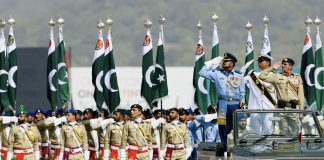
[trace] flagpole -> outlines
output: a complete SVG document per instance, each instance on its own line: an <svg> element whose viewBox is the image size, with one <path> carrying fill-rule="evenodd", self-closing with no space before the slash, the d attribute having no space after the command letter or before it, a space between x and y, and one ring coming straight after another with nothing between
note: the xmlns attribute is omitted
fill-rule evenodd
<svg viewBox="0 0 324 160"><path fill-rule="evenodd" d="M111 17L108 16L108 19L106 21L106 25L108 29L108 34L111 34L111 28L113 24L113 20L109 18ZM103 103L106 103L107 108L109 115L111 114L111 110L106 102ZM108 42L111 43L113 42ZM106 63L108 62L103 62ZM110 43L109 45L111 45ZM105 72L104 74L106 74Z"/></svg>
<svg viewBox="0 0 324 160"><path fill-rule="evenodd" d="M159 20L160 25L161 33L162 31L161 37L163 43L164 41L163 32L163 28L166 21L167 20L163 17L162 13ZM163 106L162 102L162 98L160 101L162 103L160 104L161 110L161 114L162 112Z"/></svg>
<svg viewBox="0 0 324 160"><path fill-rule="evenodd" d="M0 33L1 35L0 36L4 36L2 37L4 41L3 46L4 44L4 49L3 47L4 51L4 53L5 55L3 56L6 57L6 53L5 40L4 33L4 29L6 25L6 21L1 18L0 19ZM4 114L5 106L1 104L1 110L0 108L1 112L1 116L3 112ZM5 93L6 95L8 94L6 93ZM5 59L7 58L3 58ZM0 85L2 85L1 83ZM4 61L5 63L5 60Z"/></svg>

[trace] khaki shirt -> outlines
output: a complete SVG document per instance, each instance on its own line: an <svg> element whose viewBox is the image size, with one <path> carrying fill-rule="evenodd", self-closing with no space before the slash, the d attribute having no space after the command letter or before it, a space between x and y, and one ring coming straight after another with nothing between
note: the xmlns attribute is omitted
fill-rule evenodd
<svg viewBox="0 0 324 160"><path fill-rule="evenodd" d="M163 150L165 149L167 144L184 144L185 148L189 147L189 140L188 129L186 124L179 122L181 121L176 120L166 124L162 127L161 142L161 150ZM179 136L180 134L181 138Z"/></svg>
<svg viewBox="0 0 324 160"><path fill-rule="evenodd" d="M7 147L8 145L9 131L10 133L11 127L14 124L2 124L3 118L3 116L0 116L0 133L1 143L0 145Z"/></svg>
<svg viewBox="0 0 324 160"><path fill-rule="evenodd" d="M88 141L89 145L94 146L95 146L95 143L91 132L92 132L93 129L92 128L90 124L90 121L88 120L84 120L86 121L82 121L83 124L86 130L87 135L88 137Z"/></svg>
<svg viewBox="0 0 324 160"><path fill-rule="evenodd" d="M141 120L137 121L130 121L125 124L123 128L123 133L121 143L121 149L125 149L127 145L127 144L139 146L148 146L148 148L151 148L152 142L152 134L153 132L152 125Z"/></svg>
<svg viewBox="0 0 324 160"><path fill-rule="evenodd" d="M41 135L36 124L30 124L31 128L32 128L33 132L37 137L37 140L40 144L42 141Z"/></svg>
<svg viewBox="0 0 324 160"><path fill-rule="evenodd" d="M49 138L47 133L47 129L44 122L46 121L44 120L43 120L39 122L38 121L37 126L39 131L41 135L41 143L47 143L49 142Z"/></svg>
<svg viewBox="0 0 324 160"><path fill-rule="evenodd" d="M17 125L13 125L10 131L9 136L8 152L12 152L14 147L23 148L25 149L33 147L34 151L39 151L38 140L37 134L34 127L27 123L23 123L25 124Z"/></svg>
<svg viewBox="0 0 324 160"><path fill-rule="evenodd" d="M266 82L273 84L277 92L277 96L278 100L282 100L286 101L293 100L298 100L298 104L297 109L302 109L304 105L304 98L303 83L300 75L298 74L293 74L289 76L289 77L281 73L271 73L274 69L271 67L261 72L258 78Z"/></svg>
<svg viewBox="0 0 324 160"><path fill-rule="evenodd" d="M116 122L112 124L111 124L107 127L106 134L104 140L104 147L105 149L109 149L110 145L115 144L113 145L121 146L122 133L124 124L124 122Z"/></svg>
<svg viewBox="0 0 324 160"><path fill-rule="evenodd" d="M49 140L51 144L60 144L61 136L61 132L62 124L60 124L56 126L55 127L55 123L54 119L45 119L45 123L44 123L48 131Z"/></svg>
<svg viewBox="0 0 324 160"><path fill-rule="evenodd" d="M63 152L65 147L71 148L75 148L82 147L84 151L88 151L88 140L86 131L84 125L81 124L74 121L75 122L71 122L62 126L61 133L61 152ZM77 142L76 140L77 138Z"/></svg>

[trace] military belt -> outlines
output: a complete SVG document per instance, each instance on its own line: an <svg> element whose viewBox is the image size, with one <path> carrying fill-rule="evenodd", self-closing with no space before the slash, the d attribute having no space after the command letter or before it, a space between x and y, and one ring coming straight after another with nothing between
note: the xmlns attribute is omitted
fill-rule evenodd
<svg viewBox="0 0 324 160"><path fill-rule="evenodd" d="M20 148L18 149L19 148L14 148L13 152L19 154L32 154L33 152L33 148L29 148L25 149Z"/></svg>
<svg viewBox="0 0 324 160"><path fill-rule="evenodd" d="M82 152L82 148L81 147L75 148L73 148L65 147L64 151L71 153L69 154L74 154Z"/></svg>
<svg viewBox="0 0 324 160"><path fill-rule="evenodd" d="M286 107L296 109L299 102L298 100L278 100L278 104L277 102L278 106L278 108L285 108Z"/></svg>
<svg viewBox="0 0 324 160"><path fill-rule="evenodd" d="M147 146L141 146L129 145L129 147L128 148L133 150L142 151L147 151L148 150Z"/></svg>
<svg viewBox="0 0 324 160"><path fill-rule="evenodd" d="M96 151L96 148L94 147L89 146L88 149L90 151Z"/></svg>
<svg viewBox="0 0 324 160"><path fill-rule="evenodd" d="M48 147L50 145L47 143L41 143L41 147Z"/></svg>
<svg viewBox="0 0 324 160"><path fill-rule="evenodd" d="M55 149L60 149L60 145L58 144L52 144L51 143L50 148Z"/></svg>
<svg viewBox="0 0 324 160"><path fill-rule="evenodd" d="M2 146L1 150L4 151L8 151L8 148L3 146Z"/></svg>
<svg viewBox="0 0 324 160"><path fill-rule="evenodd" d="M168 149L169 148L176 149L183 149L184 147L184 145L182 144L167 144Z"/></svg>
<svg viewBox="0 0 324 160"><path fill-rule="evenodd" d="M119 150L120 148L121 147L111 145L110 148L112 150Z"/></svg>
<svg viewBox="0 0 324 160"><path fill-rule="evenodd" d="M230 98L218 97L218 100L233 101L240 101L240 99L232 98Z"/></svg>
<svg viewBox="0 0 324 160"><path fill-rule="evenodd" d="M99 144L100 148L104 148L104 144L100 144L100 146Z"/></svg>

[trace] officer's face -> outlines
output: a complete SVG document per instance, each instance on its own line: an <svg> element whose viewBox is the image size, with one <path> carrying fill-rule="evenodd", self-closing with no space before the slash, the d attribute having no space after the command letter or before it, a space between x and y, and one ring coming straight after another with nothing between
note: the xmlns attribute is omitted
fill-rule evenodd
<svg viewBox="0 0 324 160"><path fill-rule="evenodd" d="M80 121L81 119L81 114L77 114L76 117L76 121Z"/></svg>
<svg viewBox="0 0 324 160"><path fill-rule="evenodd" d="M155 119L157 119L161 117L162 117L162 116L161 112L159 112L154 115Z"/></svg>
<svg viewBox="0 0 324 160"><path fill-rule="evenodd" d="M264 60L260 62L258 62L258 64L260 69L262 70L266 69L270 67L270 65L269 61Z"/></svg>
<svg viewBox="0 0 324 160"><path fill-rule="evenodd" d="M35 118L32 116L28 116L28 123L31 123L35 121Z"/></svg>
<svg viewBox="0 0 324 160"><path fill-rule="evenodd" d="M140 117L142 113L141 112L138 108L132 108L131 111L132 118L136 118Z"/></svg>
<svg viewBox="0 0 324 160"><path fill-rule="evenodd" d="M293 65L292 65L287 62L283 62L282 65L282 71L285 73L291 73L292 69L293 69Z"/></svg>
<svg viewBox="0 0 324 160"><path fill-rule="evenodd" d="M122 120L123 117L121 113L119 112L114 112L114 120L118 122L118 121Z"/></svg>
<svg viewBox="0 0 324 160"><path fill-rule="evenodd" d="M66 114L67 122L71 122L75 121L75 115L71 113L68 113Z"/></svg>
<svg viewBox="0 0 324 160"><path fill-rule="evenodd" d="M45 120L44 119L45 116L41 113L36 113L36 117L37 121Z"/></svg>
<svg viewBox="0 0 324 160"><path fill-rule="evenodd" d="M18 118L18 122L21 123L23 123L27 121L28 117L28 116L24 114L20 114Z"/></svg>
<svg viewBox="0 0 324 160"><path fill-rule="evenodd" d="M84 115L84 120L88 120L92 119L92 113L88 112L87 111Z"/></svg>
<svg viewBox="0 0 324 160"><path fill-rule="evenodd" d="M244 118L240 120L238 124L239 124L239 129L244 130L245 129L247 124L247 120Z"/></svg>
<svg viewBox="0 0 324 160"><path fill-rule="evenodd" d="M235 66L234 65L233 61L229 60L224 60L222 65L223 69L228 70L226 69L231 69Z"/></svg>
<svg viewBox="0 0 324 160"><path fill-rule="evenodd" d="M187 115L186 114L182 114L182 116L181 114L179 118L181 122L183 122L187 121Z"/></svg>
<svg viewBox="0 0 324 160"><path fill-rule="evenodd" d="M179 115L178 112L175 111L171 111L170 114L170 119L171 121L177 119L178 119Z"/></svg>
<svg viewBox="0 0 324 160"><path fill-rule="evenodd" d="M130 120L131 119L129 115L125 114L123 117L123 120L126 122Z"/></svg>

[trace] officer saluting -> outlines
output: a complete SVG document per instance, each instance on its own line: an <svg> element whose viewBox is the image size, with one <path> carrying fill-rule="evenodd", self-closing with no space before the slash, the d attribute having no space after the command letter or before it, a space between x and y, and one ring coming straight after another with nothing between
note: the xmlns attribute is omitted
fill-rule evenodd
<svg viewBox="0 0 324 160"><path fill-rule="evenodd" d="M278 108L297 109L303 109L304 105L304 98L303 85L302 80L300 75L292 73L294 62L291 58L286 58L281 61L276 63L271 67L261 72L258 78L269 83L273 84L276 90L278 102L277 106ZM279 126L281 134L294 136L298 135L299 130L298 127L299 127L298 120L299 116L295 114L285 114L283 116L284 120L279 121ZM271 73L272 71L280 68L282 66L282 73Z"/></svg>
<svg viewBox="0 0 324 160"><path fill-rule="evenodd" d="M220 57L217 57L209 61L205 62L205 66L200 70L199 74L203 77L210 80L214 81L214 83L218 93L218 100L217 107L218 117L217 122L219 125L219 129L221 140L227 147L227 136L231 131L233 127L232 117L234 111L240 107L240 103L244 102L245 92L245 85L243 75L233 69L237 61L236 57L230 53L224 53L224 58ZM223 59L222 68L217 67Z"/></svg>
<svg viewBox="0 0 324 160"><path fill-rule="evenodd" d="M76 111L73 109L69 109L66 113L67 125L66 123L63 127L62 125L61 142L60 154L59 159L62 160L70 160L83 159L88 160L90 154L88 150L88 142L86 130L85 129L83 124L77 123L75 119L76 115Z"/></svg>

